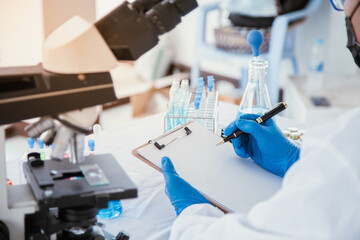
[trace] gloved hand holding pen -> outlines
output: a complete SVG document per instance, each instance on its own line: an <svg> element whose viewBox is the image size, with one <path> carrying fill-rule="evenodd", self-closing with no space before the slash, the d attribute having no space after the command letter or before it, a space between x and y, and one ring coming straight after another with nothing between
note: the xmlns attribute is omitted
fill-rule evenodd
<svg viewBox="0 0 360 240"><path fill-rule="evenodd" d="M269 171L279 176L283 177L292 164L299 159L300 149L295 146L285 137L272 119L269 119L262 124L259 124L253 120L260 116L252 114L245 114L229 124L224 133L225 135L229 135L239 129L246 133L239 136L239 137L232 139L232 144L237 155L243 158L247 158L249 157L253 160L260 166Z"/></svg>

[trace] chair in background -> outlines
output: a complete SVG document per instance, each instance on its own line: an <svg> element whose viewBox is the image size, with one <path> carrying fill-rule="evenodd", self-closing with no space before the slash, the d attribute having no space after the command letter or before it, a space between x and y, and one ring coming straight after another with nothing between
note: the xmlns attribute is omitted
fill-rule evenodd
<svg viewBox="0 0 360 240"><path fill-rule="evenodd" d="M268 60L269 64L267 82L270 98L273 105L279 100L279 91L278 82L281 60L287 58L291 60L294 74L298 73L297 61L294 53L295 39L295 31L298 24L294 24L290 28L290 24L298 21L304 19L315 12L321 4L321 0L310 0L305 8L278 16L274 20L271 27L269 49L267 53L261 53L262 57ZM205 5L199 6L199 12L197 26L198 34L196 35L195 50L195 55L192 66L191 73L192 87L196 86L196 80L200 75L200 65L203 60L222 62L230 62L238 67L241 72L241 81L240 86L245 88L247 80L247 62L252 58L252 54L240 54L228 51L218 48L213 44L206 42L206 35L207 17L210 12L213 11L219 10L219 1Z"/></svg>

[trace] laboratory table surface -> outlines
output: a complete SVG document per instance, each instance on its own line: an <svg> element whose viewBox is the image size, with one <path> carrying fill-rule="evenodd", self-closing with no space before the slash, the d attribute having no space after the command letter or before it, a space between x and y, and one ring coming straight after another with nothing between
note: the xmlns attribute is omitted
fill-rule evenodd
<svg viewBox="0 0 360 240"><path fill-rule="evenodd" d="M134 121L129 124L115 128L103 131L100 136L100 153L112 153L134 182L138 188L138 196L136 199L122 200L123 208L123 212L121 216L115 219L109 220L101 220L105 225L105 230L115 235L120 231L124 231L130 234L131 239L169 239L171 227L176 217L175 211L164 191L165 185L163 175L138 159L131 154L131 150L162 134L164 130L164 113L160 113L155 115ZM220 102L219 109L218 129L225 127L233 120L234 120L238 110L238 105ZM277 117L277 122L281 128L294 127L307 128L303 126L289 119Z"/></svg>
<svg viewBox="0 0 360 240"><path fill-rule="evenodd" d="M131 153L133 149L160 135L164 132L164 119L165 113L161 113L133 121L128 124L123 124L119 123L119 127L108 129L101 132L97 137L97 154L108 153L112 153L119 163L136 185L138 189L138 198L121 200L123 208L122 214L117 218L109 220L98 220L104 224L104 230L114 235L123 230L130 235L130 239L134 240L153 239L161 240L169 239L171 227L176 217L174 209L165 193L165 185L163 175L135 157ZM218 129L225 127L234 120L238 110L238 105L220 102L219 107ZM294 126L299 128L306 129L305 125L297 123L289 119L277 116L276 120L279 126L283 129ZM14 161L7 161L8 176L9 174L13 176L17 173L12 173ZM90 134L87 139L96 137Z"/></svg>

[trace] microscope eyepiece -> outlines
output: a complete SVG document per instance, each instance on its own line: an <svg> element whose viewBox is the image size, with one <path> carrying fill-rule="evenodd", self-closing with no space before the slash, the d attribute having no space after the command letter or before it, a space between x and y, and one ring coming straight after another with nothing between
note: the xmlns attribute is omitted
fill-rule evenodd
<svg viewBox="0 0 360 240"><path fill-rule="evenodd" d="M198 5L196 0L174 0L173 3L176 7L177 8L179 13L183 16L184 16L196 8Z"/></svg>
<svg viewBox="0 0 360 240"><path fill-rule="evenodd" d="M154 25L157 30L159 35L166 33L173 29L177 24L181 22L181 15L180 15L176 6L168 1L164 1L156 5L146 13L146 18L150 20Z"/></svg>
<svg viewBox="0 0 360 240"><path fill-rule="evenodd" d="M126 1L94 24L104 39L107 43L118 60L135 60L158 43L158 36L172 30L177 24L181 22L181 17L188 13L198 6L197 0L136 0L131 3Z"/></svg>
<svg viewBox="0 0 360 240"><path fill-rule="evenodd" d="M132 7L138 11L138 12L142 12L144 13L152 8L153 6L162 1L163 0L137 0L132 3L131 2Z"/></svg>
<svg viewBox="0 0 360 240"><path fill-rule="evenodd" d="M198 6L196 0L165 0L158 3L146 13L146 17L155 25L160 34L168 32L174 28L178 24L181 22L181 17L184 16Z"/></svg>

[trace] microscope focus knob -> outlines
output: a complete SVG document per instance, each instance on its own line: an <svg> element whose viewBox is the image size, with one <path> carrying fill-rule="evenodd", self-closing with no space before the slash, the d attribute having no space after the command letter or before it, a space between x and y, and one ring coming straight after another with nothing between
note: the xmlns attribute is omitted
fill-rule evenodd
<svg viewBox="0 0 360 240"><path fill-rule="evenodd" d="M115 239L118 240L129 240L130 236L126 233L124 232L120 232L116 237Z"/></svg>
<svg viewBox="0 0 360 240"><path fill-rule="evenodd" d="M28 238L28 240L49 240L49 238L45 235L41 233L37 233L33 235Z"/></svg>
<svg viewBox="0 0 360 240"><path fill-rule="evenodd" d="M3 240L7 240L11 239L9 237L9 231L7 227L4 223L0 221L0 238L1 240L5 239Z"/></svg>

